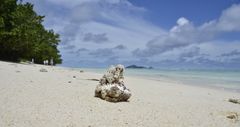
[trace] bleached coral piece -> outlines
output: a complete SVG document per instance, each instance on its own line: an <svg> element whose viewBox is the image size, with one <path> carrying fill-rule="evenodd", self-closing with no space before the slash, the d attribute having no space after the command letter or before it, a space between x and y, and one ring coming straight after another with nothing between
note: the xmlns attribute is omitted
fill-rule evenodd
<svg viewBox="0 0 240 127"><path fill-rule="evenodd" d="M103 99L107 101L114 102L126 101L131 97L131 93L130 90L125 87L123 79L124 79L123 73L124 71L124 66L119 64L120 65L112 66L108 69L107 73L103 75L103 76L100 80L98 85L97 86L95 90L95 97L98 97Z"/></svg>

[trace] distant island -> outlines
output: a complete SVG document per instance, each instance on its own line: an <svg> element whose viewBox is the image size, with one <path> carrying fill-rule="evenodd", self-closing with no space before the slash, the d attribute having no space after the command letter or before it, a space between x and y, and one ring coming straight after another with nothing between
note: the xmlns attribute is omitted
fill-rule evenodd
<svg viewBox="0 0 240 127"><path fill-rule="evenodd" d="M152 69L154 68L150 66L150 67L141 66L133 65L129 65L131 66L127 66L126 68L133 69Z"/></svg>

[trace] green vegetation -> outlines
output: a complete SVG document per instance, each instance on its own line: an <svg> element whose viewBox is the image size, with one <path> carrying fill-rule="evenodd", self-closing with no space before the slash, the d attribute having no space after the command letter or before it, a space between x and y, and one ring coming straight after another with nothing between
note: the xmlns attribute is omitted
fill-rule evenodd
<svg viewBox="0 0 240 127"><path fill-rule="evenodd" d="M37 14L33 9L33 5L30 3L23 3L22 1L14 0L0 0L0 60L5 60L9 61L18 62L23 59L30 60L34 57L35 63L41 63L42 65L43 60L49 60L53 58L55 64L58 64L62 62L61 57L57 48L58 43L60 42L59 35L52 30L46 30L42 24L44 17Z"/></svg>

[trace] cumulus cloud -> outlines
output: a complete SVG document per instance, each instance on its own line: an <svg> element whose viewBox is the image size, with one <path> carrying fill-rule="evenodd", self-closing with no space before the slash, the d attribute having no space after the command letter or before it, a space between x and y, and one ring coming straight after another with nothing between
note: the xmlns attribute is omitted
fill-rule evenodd
<svg viewBox="0 0 240 127"><path fill-rule="evenodd" d="M191 23L186 19L185 18L181 18L177 21L179 21L179 23L171 29L168 33L157 37L147 42L146 47L145 49L137 49L133 51L133 53L135 56L144 57L150 57L156 55L161 54L167 51L174 50L172 49L184 47L190 45L194 43L200 43L204 41L206 41L212 38L211 34L206 34L206 35L200 31Z"/></svg>
<svg viewBox="0 0 240 127"><path fill-rule="evenodd" d="M240 4L235 4L233 5L229 8L223 11L222 15L221 16L218 21L216 26L217 26L219 30L226 31L240 31L240 15L239 17L240 11Z"/></svg>
<svg viewBox="0 0 240 127"><path fill-rule="evenodd" d="M189 24L189 20L185 19L187 18L182 17L177 20L177 24L180 26L182 26L186 24Z"/></svg>
<svg viewBox="0 0 240 127"><path fill-rule="evenodd" d="M240 56L240 50L239 52L236 48L236 50L234 50L228 53L224 53L220 55L224 57L235 56Z"/></svg>
<svg viewBox="0 0 240 127"><path fill-rule="evenodd" d="M82 52L89 51L89 50L85 48L81 48L76 51L77 53Z"/></svg>
<svg viewBox="0 0 240 127"><path fill-rule="evenodd" d="M229 8L223 11L223 12L219 19L211 21L199 26L195 26L187 19L183 17L179 18L177 21L177 25L171 28L167 34L159 36L147 42L146 47L147 48L143 49L138 48L133 51L133 55L140 57L150 57L152 56L161 54L165 52L173 50L176 48L180 48L195 44L203 43L216 39L219 34L223 34L227 32L235 31L239 31L240 29L240 20L239 16L240 12L240 5L234 5Z"/></svg>
<svg viewBox="0 0 240 127"><path fill-rule="evenodd" d="M76 56L79 56L83 54L87 54L89 50L85 48L81 48L75 51L72 51L73 54L76 54Z"/></svg>
<svg viewBox="0 0 240 127"><path fill-rule="evenodd" d="M83 41L88 42L101 43L108 42L109 41L106 35L106 33L98 34L86 33L83 38Z"/></svg>
<svg viewBox="0 0 240 127"><path fill-rule="evenodd" d="M66 50L71 50L77 47L73 45L66 45L62 48Z"/></svg>
<svg viewBox="0 0 240 127"><path fill-rule="evenodd" d="M95 57L100 57L101 58L114 56L115 55L112 49L106 48L102 49L98 49L89 53L89 55L91 55Z"/></svg>
<svg viewBox="0 0 240 127"><path fill-rule="evenodd" d="M190 24L189 20L183 17L182 17L178 19L177 22L177 26L175 26L169 31L173 32L177 32L178 31L180 26L182 26Z"/></svg>
<svg viewBox="0 0 240 127"><path fill-rule="evenodd" d="M214 32L216 34L228 32L239 32L240 30L240 19L239 15L240 11L240 4L235 4L223 11L221 15L218 19L210 21L205 23L201 26L200 25L199 29L204 31L205 32Z"/></svg>
<svg viewBox="0 0 240 127"><path fill-rule="evenodd" d="M115 45L114 49L122 50L126 49L126 46L125 46L121 44L116 46Z"/></svg>
<svg viewBox="0 0 240 127"><path fill-rule="evenodd" d="M160 35L151 40L147 42L146 47L145 49L136 49L132 52L135 56L144 57L149 57L160 54L165 53L163 52L174 50L175 48L179 48L188 46L192 44L204 43L204 42L212 40L215 37L216 33L209 31L208 33L206 29L202 29L201 26L199 27L196 26L187 19L183 17L182 17L177 20L177 25L172 27L168 32L168 33Z"/></svg>
<svg viewBox="0 0 240 127"><path fill-rule="evenodd" d="M195 47L191 48L191 49L187 51L183 51L180 55L180 58L190 58L200 55L200 48L198 47Z"/></svg>
<svg viewBox="0 0 240 127"><path fill-rule="evenodd" d="M120 58L118 57L125 55L123 54L127 54L123 51L121 51L126 49L127 48L123 45L117 45L117 46L110 48L99 48L95 50L89 52L89 56L90 55L94 57L104 58L108 58L114 60L116 60L112 58L115 57Z"/></svg>
<svg viewBox="0 0 240 127"><path fill-rule="evenodd" d="M85 23L93 21L108 22L116 22L116 19L119 18L123 17L124 15L127 16L130 14L128 13L132 13L132 16L136 16L133 14L138 14L146 11L144 10L146 9L139 7L133 6L131 3L126 0L94 0L86 1L84 0L75 5L70 11L70 15L71 19L74 23Z"/></svg>
<svg viewBox="0 0 240 127"><path fill-rule="evenodd" d="M70 61L77 63L74 59L83 59L87 61L97 60L94 55L88 55L90 51L92 54L99 49L108 49L112 50L112 48L123 43L128 43L128 47L135 47L136 44L144 46L144 44L147 40L160 33L164 31L163 30L145 21L142 17L146 11L144 8L135 6L131 4L128 0L76 0L72 1L60 0L43 0L39 1L27 0L35 5L34 7L37 12L42 15L46 15L44 23L45 26L50 29L54 29L54 31L60 34L61 41L59 47L61 53L63 58L63 65L68 65ZM116 50L121 50L128 48L124 45L116 47ZM84 47L89 51L78 51L75 49L80 49ZM126 53L122 53L121 56L125 55L123 59L130 57L131 56L126 57ZM107 44L101 44L105 42L112 42ZM94 42L92 43L85 43L87 42Z"/></svg>
<svg viewBox="0 0 240 127"><path fill-rule="evenodd" d="M236 47L240 46L239 39L234 42L226 42L218 37L230 32L240 32L240 4L236 4L224 10L221 15L217 19L209 21L197 26L190 20L185 17L180 17L174 26L168 30L164 29L159 26L155 25L146 19L145 16L148 11L147 9L133 5L129 0L75 0L71 1L63 0L42 0L40 1L26 0L35 3L35 9L42 15L46 15L44 24L48 28L54 29L58 33L61 35L61 42L59 48L63 57L63 65L67 66L76 64L97 66L99 64L104 64L120 62L124 64L132 64L141 63L142 65L163 66L171 65L172 66L179 65L185 66L190 65L204 65L204 64L220 66L228 62L228 64L232 63L238 59L237 55L240 49Z"/></svg>
<svg viewBox="0 0 240 127"><path fill-rule="evenodd" d="M235 66L237 67L235 68L239 68L240 61L240 57L236 57L238 58L232 58L231 60L233 64L230 65Z"/></svg>

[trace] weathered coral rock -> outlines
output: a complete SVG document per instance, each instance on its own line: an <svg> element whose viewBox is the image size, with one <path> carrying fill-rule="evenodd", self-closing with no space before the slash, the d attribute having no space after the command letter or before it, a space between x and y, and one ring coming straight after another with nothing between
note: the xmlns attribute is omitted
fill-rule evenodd
<svg viewBox="0 0 240 127"><path fill-rule="evenodd" d="M107 101L114 102L126 101L131 97L131 93L129 89L126 88L123 81L124 77L123 78L124 66L122 65L118 65L116 66L112 66L108 69L107 73L103 75L103 76L100 80L98 85L97 86L95 90L95 97L97 97L102 98L102 99Z"/></svg>

